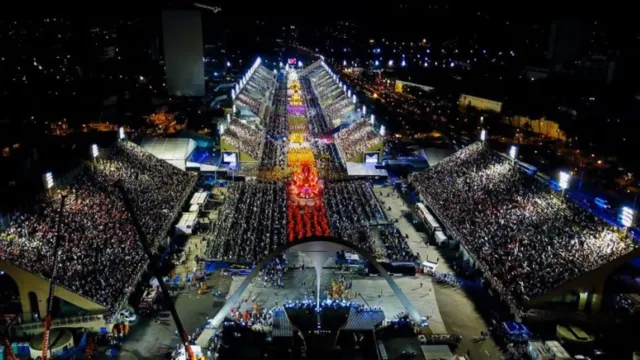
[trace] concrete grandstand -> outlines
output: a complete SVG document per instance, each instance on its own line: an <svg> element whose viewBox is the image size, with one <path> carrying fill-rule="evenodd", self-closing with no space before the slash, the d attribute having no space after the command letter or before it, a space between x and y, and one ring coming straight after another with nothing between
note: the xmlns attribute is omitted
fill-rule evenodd
<svg viewBox="0 0 640 360"><path fill-rule="evenodd" d="M56 184L41 201L34 206L16 213L8 227L0 230L0 268L15 281L20 301L23 324L13 328L16 332L37 333L43 329L39 320L47 314L47 300L49 296L53 259L57 251L59 256L54 305L54 327L84 327L96 330L107 325L120 310L138 281L148 262L142 251L137 234L133 230L131 215L127 212L116 188L117 183L121 184L135 201L135 215L143 225L147 236L156 246L165 235L195 185L196 177L146 152L139 146L122 139L105 152L104 156L82 166L69 182ZM55 250L54 239L61 236L61 250ZM65 200L61 214L59 210L63 196Z"/></svg>

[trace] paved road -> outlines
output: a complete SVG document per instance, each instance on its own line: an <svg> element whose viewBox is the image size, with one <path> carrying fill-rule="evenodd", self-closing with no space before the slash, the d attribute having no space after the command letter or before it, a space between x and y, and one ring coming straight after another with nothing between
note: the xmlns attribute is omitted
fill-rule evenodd
<svg viewBox="0 0 640 360"><path fill-rule="evenodd" d="M469 350L473 359L501 359L500 349L492 339L488 339L482 343L474 344L471 339L488 329L488 325L482 317L473 301L465 291L458 287L453 287L433 282L433 288L438 310L447 333L459 333L464 337L459 349L459 354L465 354ZM442 252L436 245L427 245L424 240L428 235L417 231L405 215L410 209L406 202L400 197L393 193L392 189L388 187L374 186L374 191L379 200L384 203L384 208L390 218L399 219L396 225L402 233L408 235L408 244L414 253L418 252L423 260L428 259L432 261L439 260L436 271L442 273L453 273L452 266L447 260L449 254ZM388 211L388 207L392 208Z"/></svg>

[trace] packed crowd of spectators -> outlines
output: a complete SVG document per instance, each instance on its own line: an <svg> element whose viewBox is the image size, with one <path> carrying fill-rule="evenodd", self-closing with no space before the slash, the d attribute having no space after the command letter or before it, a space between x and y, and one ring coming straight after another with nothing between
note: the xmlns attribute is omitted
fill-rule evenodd
<svg viewBox="0 0 640 360"><path fill-rule="evenodd" d="M556 194L545 184L520 169L509 160L492 151L482 143L475 143L447 158L433 167L410 176L410 181L460 241L466 246L480 264L489 280L507 299L512 306L516 306L584 273L600 266L631 251L635 247L627 237L621 238L616 230L601 219L565 198Z"/></svg>
<svg viewBox="0 0 640 360"><path fill-rule="evenodd" d="M274 140L268 137L265 140L262 156L261 166L265 168L285 168L287 165L286 140Z"/></svg>
<svg viewBox="0 0 640 360"><path fill-rule="evenodd" d="M249 182L245 183L233 183L229 188L227 199L218 212L218 218L209 243L210 249L210 257L229 260L259 261L273 251L278 246L286 241L286 210L287 205L285 184L279 182L275 183L257 182Z"/></svg>
<svg viewBox="0 0 640 360"><path fill-rule="evenodd" d="M335 144L321 141L317 141L313 143L313 151L316 162L316 166L321 178L328 180L337 179L343 177L346 173L346 168L341 158L338 150Z"/></svg>
<svg viewBox="0 0 640 360"><path fill-rule="evenodd" d="M344 128L334 135L335 142L343 151L347 160L352 158L358 154L365 151L374 145L383 142L383 138L371 125L366 119L361 119Z"/></svg>
<svg viewBox="0 0 640 360"><path fill-rule="evenodd" d="M268 135L281 137L287 136L289 132L288 124L286 115L287 99L287 89L286 78L281 75L278 77L276 89L273 101L273 110L266 122L266 128Z"/></svg>
<svg viewBox="0 0 640 360"><path fill-rule="evenodd" d="M121 181L134 206L134 210L150 242L154 243L166 233L168 227L195 184L196 178L149 154L133 143L119 142L109 156L83 168L74 178L72 184L58 190L50 197L30 211L18 214L8 228L0 232L0 258L45 277L51 277L55 252L54 248L58 221L62 221L60 228L61 249L59 257L57 283L83 296L93 299L113 312L120 306L134 285L147 262L131 219L123 204L120 193L114 183ZM63 193L67 195L62 215L58 216Z"/></svg>
<svg viewBox="0 0 640 360"><path fill-rule="evenodd" d="M330 129L330 127L325 118L317 98L312 87L308 76L304 76L299 79L306 98L306 114L309 121L310 128L313 135L319 135L327 133Z"/></svg>
<svg viewBox="0 0 640 360"><path fill-rule="evenodd" d="M262 117L261 110L271 106L276 85L276 76L263 66L259 66L241 90L234 100L237 105L248 108L251 112Z"/></svg>
<svg viewBox="0 0 640 360"><path fill-rule="evenodd" d="M248 125L237 119L233 119L229 124L229 127L225 131L221 138L225 141L239 150L249 155L254 158L259 160L261 157L265 140L265 133Z"/></svg>
<svg viewBox="0 0 640 360"><path fill-rule="evenodd" d="M326 182L323 197L332 234L337 237L353 243L373 253L375 252L368 230L369 226L386 223L387 220L383 210L374 195L370 185L364 181L343 181L339 182Z"/></svg>
<svg viewBox="0 0 640 360"><path fill-rule="evenodd" d="M417 261L417 256L412 252L407 243L405 236L403 236L399 229L392 225L388 225L379 229L379 238L384 247L386 258L393 261Z"/></svg>

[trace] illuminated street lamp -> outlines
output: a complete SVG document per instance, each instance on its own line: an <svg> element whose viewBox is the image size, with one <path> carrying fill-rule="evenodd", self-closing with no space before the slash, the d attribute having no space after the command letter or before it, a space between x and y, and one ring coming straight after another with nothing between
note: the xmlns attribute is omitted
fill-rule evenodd
<svg viewBox="0 0 640 360"><path fill-rule="evenodd" d="M125 132L123 127L120 127L118 130L118 136L119 140L124 140L125 138Z"/></svg>
<svg viewBox="0 0 640 360"><path fill-rule="evenodd" d="M92 144L94 145L91 145L91 153L94 160L99 156L99 150L97 145L96 144Z"/></svg>
<svg viewBox="0 0 640 360"><path fill-rule="evenodd" d="M566 172L560 172L559 175L559 186L562 190L562 194L564 195L565 190L568 188L570 179L570 174Z"/></svg>
<svg viewBox="0 0 640 360"><path fill-rule="evenodd" d="M635 212L633 209L626 206L622 208L619 218L621 223L625 228L625 231L630 227L634 224L633 223Z"/></svg>
<svg viewBox="0 0 640 360"><path fill-rule="evenodd" d="M486 130L484 129L482 129L480 135L480 140L484 142L485 140L486 142Z"/></svg>

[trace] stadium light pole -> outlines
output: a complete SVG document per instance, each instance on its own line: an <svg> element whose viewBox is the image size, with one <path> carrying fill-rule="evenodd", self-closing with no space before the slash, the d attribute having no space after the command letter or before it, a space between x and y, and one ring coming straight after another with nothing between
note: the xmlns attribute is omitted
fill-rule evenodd
<svg viewBox="0 0 640 360"><path fill-rule="evenodd" d="M371 114L370 119L371 125L374 125L375 121L375 117L374 114Z"/></svg>
<svg viewBox="0 0 640 360"><path fill-rule="evenodd" d="M487 134L485 129L482 129L480 135L480 140L483 142L487 141L486 140L486 136Z"/></svg>
<svg viewBox="0 0 640 360"><path fill-rule="evenodd" d="M125 138L125 132L123 127L120 127L118 130L118 136L119 140L124 140Z"/></svg>
<svg viewBox="0 0 640 360"><path fill-rule="evenodd" d="M381 125L380 132L379 132L381 136L384 136L385 134L385 129L384 125Z"/></svg>
<svg viewBox="0 0 640 360"><path fill-rule="evenodd" d="M621 223L624 227L624 234L626 235L628 231L629 228L633 225L635 213L634 209L626 206L624 207L623 207L621 211L620 218Z"/></svg>
<svg viewBox="0 0 640 360"><path fill-rule="evenodd" d="M515 164L516 159L518 151L518 150L517 146L513 145L510 147L509 154L509 155L512 160L513 164Z"/></svg>
<svg viewBox="0 0 640 360"><path fill-rule="evenodd" d="M97 145L96 144L92 144L94 145L91 145L91 154L94 161L94 163L99 155L99 150Z"/></svg>
<svg viewBox="0 0 640 360"><path fill-rule="evenodd" d="M47 172L43 174L43 182L46 190L49 190L55 186L55 182L53 177L52 172Z"/></svg>
<svg viewBox="0 0 640 360"><path fill-rule="evenodd" d="M564 197L565 191L568 188L570 179L570 174L564 171L559 173L559 186L562 190L562 194Z"/></svg>

